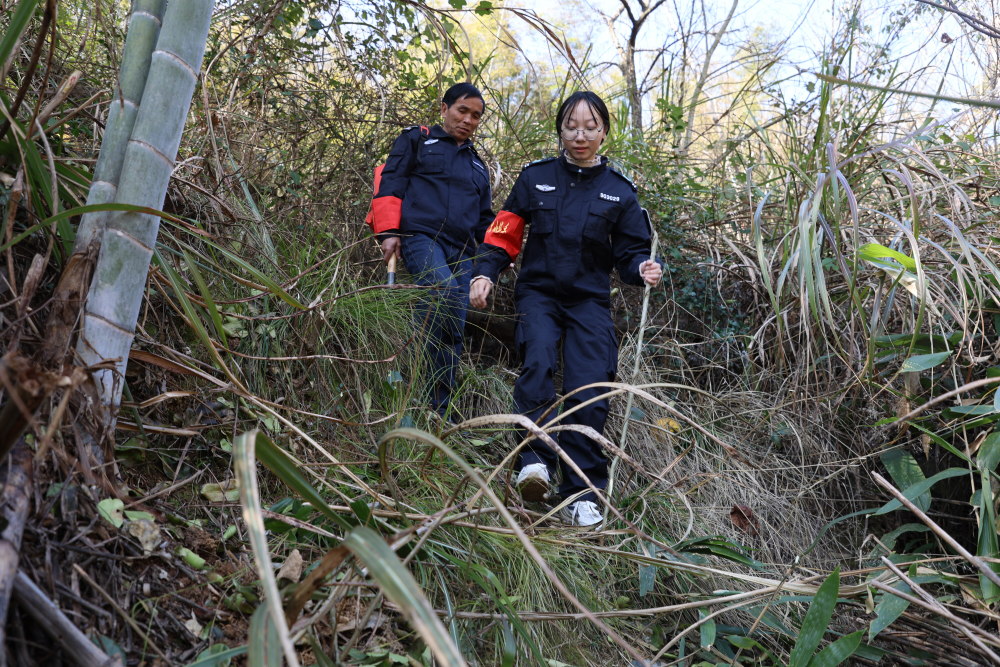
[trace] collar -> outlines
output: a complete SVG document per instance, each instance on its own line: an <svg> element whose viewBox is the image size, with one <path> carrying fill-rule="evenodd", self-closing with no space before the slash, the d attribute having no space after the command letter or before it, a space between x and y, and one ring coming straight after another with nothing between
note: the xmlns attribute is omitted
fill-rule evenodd
<svg viewBox="0 0 1000 667"><path fill-rule="evenodd" d="M587 178L592 177L605 170L608 164L608 158L604 155L600 155L600 162L593 166L587 167L583 167L570 163L563 152L558 157L558 161L566 170L572 174L581 176Z"/></svg>
<svg viewBox="0 0 1000 667"><path fill-rule="evenodd" d="M470 139L465 140L462 144L458 144L455 138L448 133L441 125L437 124L430 127L429 136L438 139L446 139L460 146L470 145L474 142Z"/></svg>

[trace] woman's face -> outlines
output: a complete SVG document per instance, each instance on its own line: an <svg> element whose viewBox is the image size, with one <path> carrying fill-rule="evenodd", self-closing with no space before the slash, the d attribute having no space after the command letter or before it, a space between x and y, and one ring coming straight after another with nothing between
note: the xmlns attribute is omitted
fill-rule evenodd
<svg viewBox="0 0 1000 667"><path fill-rule="evenodd" d="M460 144L469 138L474 133L480 122L484 109L483 101L477 98L464 97L455 101L450 107L446 103L441 104L442 128Z"/></svg>
<svg viewBox="0 0 1000 667"><path fill-rule="evenodd" d="M586 102L581 100L564 117L560 134L564 146L573 159L580 162L592 161L596 155L601 144L606 136L607 132L600 119Z"/></svg>

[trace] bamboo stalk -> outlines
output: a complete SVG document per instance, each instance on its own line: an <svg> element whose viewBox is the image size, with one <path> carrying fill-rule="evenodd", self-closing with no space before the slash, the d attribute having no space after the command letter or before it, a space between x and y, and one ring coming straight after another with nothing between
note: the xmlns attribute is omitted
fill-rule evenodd
<svg viewBox="0 0 1000 667"><path fill-rule="evenodd" d="M159 36L166 0L136 0L131 14L123 53L118 85L110 105L100 150L87 200L88 205L108 203L114 201L128 142L132 132L147 80L152 55ZM99 239L107 220L107 212L99 211L86 214L82 217L77 234L74 251L79 252Z"/></svg>
<svg viewBox="0 0 1000 667"><path fill-rule="evenodd" d="M162 208L204 54L213 5L212 0L189 0L167 4L155 51L152 55L145 87L122 165L115 202L156 209ZM121 394L121 380L126 366L160 221L158 216L131 212L112 212L109 217L89 292L77 351L84 364L91 366L113 360L113 369L95 372L102 403L110 408L105 426L113 425Z"/></svg>

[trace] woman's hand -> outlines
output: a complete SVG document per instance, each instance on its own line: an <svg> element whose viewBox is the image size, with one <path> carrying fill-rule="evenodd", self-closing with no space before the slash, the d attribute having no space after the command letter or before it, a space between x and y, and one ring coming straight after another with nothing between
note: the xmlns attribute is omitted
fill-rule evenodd
<svg viewBox="0 0 1000 667"><path fill-rule="evenodd" d="M485 308L493 286L492 282L487 278L483 276L479 276L472 281L470 287L470 303L473 307L480 308Z"/></svg>
<svg viewBox="0 0 1000 667"><path fill-rule="evenodd" d="M662 276L662 269L659 263L651 259L642 262L639 266L639 273L645 283L653 287L658 285Z"/></svg>
<svg viewBox="0 0 1000 667"><path fill-rule="evenodd" d="M384 262L388 263L392 257L399 258L401 245L400 237L396 236L385 238L381 243L381 249L383 253L383 258Z"/></svg>

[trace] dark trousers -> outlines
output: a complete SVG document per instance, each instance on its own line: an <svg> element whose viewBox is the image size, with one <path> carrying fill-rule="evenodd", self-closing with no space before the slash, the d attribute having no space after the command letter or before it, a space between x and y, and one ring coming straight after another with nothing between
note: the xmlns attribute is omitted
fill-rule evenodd
<svg viewBox="0 0 1000 667"><path fill-rule="evenodd" d="M518 317L517 343L522 357L522 368L514 390L515 409L538 423L538 419L556 401L555 376L562 342L563 394L590 383L613 381L617 370L618 346L608 304L592 300L569 304L550 296L524 289L518 295ZM580 468L597 489L607 488L608 461L599 444L583 434L575 431L564 431L554 434L557 443ZM541 441L536 439L527 444L520 457L521 466L543 462L553 471L562 468L562 481L558 490L564 498L588 487L579 475L561 463L561 459ZM562 420L559 424L577 424L589 426L601 434L608 415L609 401L604 399L590 404ZM593 388L575 394L563 402L564 412L608 390L604 388ZM588 492L580 500L595 500L593 492ZM549 413L546 422L555 414Z"/></svg>
<svg viewBox="0 0 1000 667"><path fill-rule="evenodd" d="M465 247L456 247L443 240L417 233L401 239L402 258L417 284L432 288L420 300L414 314L415 324L425 337L425 351L428 370L427 385L427 399L435 411L444 416L449 409L452 389L456 383L457 371L463 347L463 338L469 299L469 285L472 267L472 257Z"/></svg>

